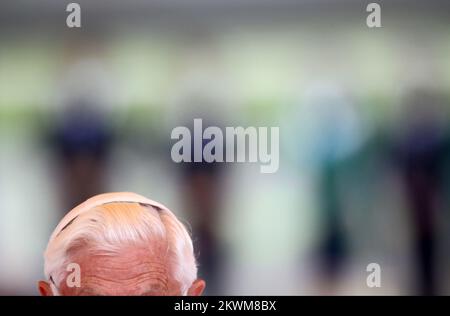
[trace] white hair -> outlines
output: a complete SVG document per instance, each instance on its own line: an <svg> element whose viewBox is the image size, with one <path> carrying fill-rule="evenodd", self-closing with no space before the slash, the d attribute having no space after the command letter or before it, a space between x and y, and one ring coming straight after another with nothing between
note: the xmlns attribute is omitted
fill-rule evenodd
<svg viewBox="0 0 450 316"><path fill-rule="evenodd" d="M165 257L168 264L169 277L178 282L182 295L186 295L188 290L197 277L197 269L191 237L185 227L170 210L160 204L133 193L110 193L97 196L87 201L71 211L63 218L51 236L44 255L45 261L44 269L46 277L54 282L57 288L66 275L66 268L73 254L84 251L92 251L113 255L125 246L133 245L148 247L149 251L162 251L151 246L164 244L166 251Z"/></svg>

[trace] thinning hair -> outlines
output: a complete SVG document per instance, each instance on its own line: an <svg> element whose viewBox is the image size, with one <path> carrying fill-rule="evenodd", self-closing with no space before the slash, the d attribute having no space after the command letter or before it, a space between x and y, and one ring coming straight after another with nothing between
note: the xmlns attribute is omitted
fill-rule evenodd
<svg viewBox="0 0 450 316"><path fill-rule="evenodd" d="M44 255L45 261L44 269L46 277L51 280L58 286L65 277L67 273L65 269L74 255L89 255L93 253L113 256L126 247L132 246L148 248L150 254L159 256L164 259L168 266L169 277L178 282L182 294L186 295L189 288L197 277L197 269L191 237L185 227L169 209L146 203L122 201L115 201L94 206L71 219L61 228L62 220L51 237Z"/></svg>

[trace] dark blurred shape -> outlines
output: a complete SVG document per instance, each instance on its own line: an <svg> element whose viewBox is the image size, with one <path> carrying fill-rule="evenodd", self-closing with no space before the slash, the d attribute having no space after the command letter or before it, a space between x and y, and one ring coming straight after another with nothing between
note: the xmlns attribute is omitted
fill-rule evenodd
<svg viewBox="0 0 450 316"><path fill-rule="evenodd" d="M328 162L323 168L319 177L319 185L320 203L322 225L322 238L319 247L319 251L322 261L323 272L329 283L332 287L336 283L336 279L341 271L345 259L348 254L348 247L345 230L342 221L342 208L339 199L338 193L339 189L338 180L338 167L337 163Z"/></svg>
<svg viewBox="0 0 450 316"><path fill-rule="evenodd" d="M335 293L335 287L339 282L339 278L344 267L350 251L346 229L344 225L344 209L342 193L342 177L347 163L359 149L362 143L360 118L352 99L345 89L338 84L326 81L319 81L309 87L305 92L305 98L301 107L301 113L297 124L301 127L298 133L298 141L300 145L301 155L309 167L314 169L317 182L315 190L318 210L319 230L318 243L316 251L320 273L324 287L325 293Z"/></svg>
<svg viewBox="0 0 450 316"><path fill-rule="evenodd" d="M437 290L436 277L436 251L437 241L436 222L438 214L442 211L443 187L443 181L442 177L444 165L448 156L449 135L446 127L447 121L444 111L444 102L439 93L424 89L418 89L411 93L406 100L406 110L400 134L396 144L396 152L400 170L406 193L406 197L412 220L413 249L418 271L418 295L435 295Z"/></svg>
<svg viewBox="0 0 450 316"><path fill-rule="evenodd" d="M100 110L90 105L90 101L84 98L80 98L71 104L63 114L62 118L56 125L52 133L52 142L54 150L60 164L60 179L62 183L60 195L62 196L64 209L68 210L83 201L95 195L106 191L105 184L105 171L110 150L112 138L112 131L106 122L106 118Z"/></svg>
<svg viewBox="0 0 450 316"><path fill-rule="evenodd" d="M225 250L218 235L218 230L221 226L219 215L222 208L223 195L224 191L224 180L223 182L224 171L221 163L213 162L205 162L202 157L202 162L181 163L182 185L184 189L183 195L187 205L188 210L194 220L192 225L194 246L199 264L199 277L205 279L207 284L206 295L223 295L223 288L220 283L219 277L221 274L222 265L225 255ZM192 154L191 161L194 161L194 133L191 133L191 152ZM203 129L216 124L208 124L208 120L203 120ZM202 150L210 140L203 139L202 144ZM184 126L192 126L192 121Z"/></svg>

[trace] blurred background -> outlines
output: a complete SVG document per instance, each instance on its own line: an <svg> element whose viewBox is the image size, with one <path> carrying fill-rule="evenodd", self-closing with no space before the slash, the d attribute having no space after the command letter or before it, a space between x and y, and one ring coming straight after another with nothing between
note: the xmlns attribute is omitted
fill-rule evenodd
<svg viewBox="0 0 450 316"><path fill-rule="evenodd" d="M450 174L450 3L443 1L380 1L382 28L367 28L366 23L368 1L294 0L240 0L78 1L82 13L80 30L66 27L66 7L69 2L52 0L31 1L15 0L0 3L0 295L37 295L36 281L43 278L43 252L52 229L68 210L92 195L108 191L134 191L166 204L191 227L201 276L207 280L207 294L242 295L280 295L347 294L351 295L450 294L450 211L449 206ZM258 163L176 164L170 158L172 128L179 126L193 126L193 118L203 118L203 126L280 126L280 168L275 174L261 174ZM366 287L367 265L373 262L381 265L381 288Z"/></svg>

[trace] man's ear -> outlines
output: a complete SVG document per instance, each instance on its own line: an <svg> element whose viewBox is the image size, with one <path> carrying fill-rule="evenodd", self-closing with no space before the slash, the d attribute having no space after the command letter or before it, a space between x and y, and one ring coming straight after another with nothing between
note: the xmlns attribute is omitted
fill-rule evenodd
<svg viewBox="0 0 450 316"><path fill-rule="evenodd" d="M53 292L49 283L45 281L41 280L38 283L38 289L41 296L53 296L54 293Z"/></svg>
<svg viewBox="0 0 450 316"><path fill-rule="evenodd" d="M192 285L189 289L187 295L190 296L198 296L202 295L203 292L206 286L206 285L205 281L201 279L196 279L198 280L194 281Z"/></svg>

